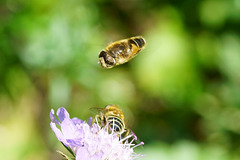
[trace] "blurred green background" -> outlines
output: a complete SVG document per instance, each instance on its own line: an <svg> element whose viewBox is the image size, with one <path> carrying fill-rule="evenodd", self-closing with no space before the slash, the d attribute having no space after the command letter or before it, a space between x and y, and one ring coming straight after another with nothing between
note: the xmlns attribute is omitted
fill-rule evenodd
<svg viewBox="0 0 240 160"><path fill-rule="evenodd" d="M126 115L129 126L145 144L143 148L138 148L137 152L145 154L144 160L240 160L240 154L240 0L161 0L68 0L2 0L0 4L0 144L0 158L8 160L31 160L62 159L55 150L66 151L57 140L49 125L50 121L49 114L51 108L65 107L72 117L78 117L85 120L92 115L88 108L95 107L104 107L108 104L119 104ZM142 35L147 40L147 46L140 54L129 63L107 70L102 68L98 63L98 53L113 41L133 36Z"/></svg>

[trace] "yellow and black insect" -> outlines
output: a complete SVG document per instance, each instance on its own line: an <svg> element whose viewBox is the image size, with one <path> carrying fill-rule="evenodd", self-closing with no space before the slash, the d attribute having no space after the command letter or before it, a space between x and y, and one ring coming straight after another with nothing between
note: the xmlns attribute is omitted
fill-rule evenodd
<svg viewBox="0 0 240 160"><path fill-rule="evenodd" d="M136 56L141 50L145 48L146 43L144 38L140 36L135 36L137 37L133 37L117 41L112 43L99 53L99 62L101 65L103 67L108 69L113 67L127 62Z"/></svg>
<svg viewBox="0 0 240 160"><path fill-rule="evenodd" d="M110 129L110 131L112 131L120 135L124 132L127 131L125 125L125 120L124 122L125 117L122 111L118 105L117 105L109 104L111 105L108 105L104 108L91 108L91 110L96 111L98 111L98 113L95 117L94 121L93 122L97 121L99 117L102 127L106 126L107 125Z"/></svg>

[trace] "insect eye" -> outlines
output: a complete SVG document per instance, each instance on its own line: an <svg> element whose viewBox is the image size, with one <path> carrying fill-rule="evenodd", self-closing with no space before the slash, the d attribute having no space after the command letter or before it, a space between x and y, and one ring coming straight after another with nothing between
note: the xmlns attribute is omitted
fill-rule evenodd
<svg viewBox="0 0 240 160"><path fill-rule="evenodd" d="M107 54L105 51L101 51L99 55L99 58L102 57L104 58Z"/></svg>

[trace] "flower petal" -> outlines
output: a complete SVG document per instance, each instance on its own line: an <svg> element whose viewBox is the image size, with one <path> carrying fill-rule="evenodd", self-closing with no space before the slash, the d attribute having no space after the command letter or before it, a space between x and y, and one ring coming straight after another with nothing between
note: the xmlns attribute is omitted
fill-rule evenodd
<svg viewBox="0 0 240 160"><path fill-rule="evenodd" d="M81 139L74 140L70 139L65 140L68 142L71 147L79 146L83 146L83 143Z"/></svg>
<svg viewBox="0 0 240 160"><path fill-rule="evenodd" d="M52 108L50 112L50 117L51 121L59 125L60 125L60 123L54 114L54 110Z"/></svg>
<svg viewBox="0 0 240 160"><path fill-rule="evenodd" d="M90 154L89 153L86 147L79 147L76 154L76 158L74 159L79 160L91 160Z"/></svg>
<svg viewBox="0 0 240 160"><path fill-rule="evenodd" d="M52 123L51 121L50 126L54 132L59 141L60 141L66 145L67 145L67 142L65 138L60 130L60 129L57 128L55 123L53 121Z"/></svg>
<svg viewBox="0 0 240 160"><path fill-rule="evenodd" d="M83 123L83 120L79 119L75 117L71 119L73 120L72 121L75 125L79 124L79 125Z"/></svg>
<svg viewBox="0 0 240 160"><path fill-rule="evenodd" d="M63 134L66 139L73 139L77 138L78 134L77 136L77 128L74 124L70 118L66 118L62 121L61 125L61 129Z"/></svg>
<svg viewBox="0 0 240 160"><path fill-rule="evenodd" d="M92 125L92 119L93 121L92 117L89 117L88 124L89 126Z"/></svg>
<svg viewBox="0 0 240 160"><path fill-rule="evenodd" d="M65 118L69 118L69 114L66 110L66 109L62 107L57 110L57 115L60 121L62 122Z"/></svg>
<svg viewBox="0 0 240 160"><path fill-rule="evenodd" d="M91 129L92 133L96 133L97 134L99 132L100 128L95 122L91 127Z"/></svg>

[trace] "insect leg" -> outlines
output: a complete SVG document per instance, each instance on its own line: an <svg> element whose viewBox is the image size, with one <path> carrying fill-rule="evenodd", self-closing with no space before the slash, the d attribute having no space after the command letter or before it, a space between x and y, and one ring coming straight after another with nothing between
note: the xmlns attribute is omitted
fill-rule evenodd
<svg viewBox="0 0 240 160"><path fill-rule="evenodd" d="M95 117L92 121L91 126L96 122L99 127L98 121L98 118L101 119L101 116L99 115L95 115Z"/></svg>
<svg viewBox="0 0 240 160"><path fill-rule="evenodd" d="M126 136L128 136L130 132L130 129L126 129L125 137Z"/></svg>

